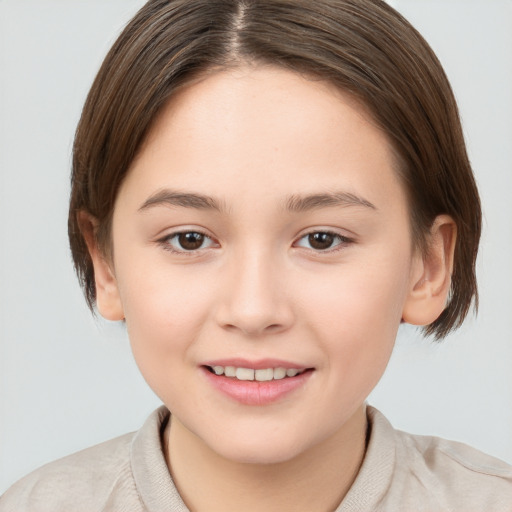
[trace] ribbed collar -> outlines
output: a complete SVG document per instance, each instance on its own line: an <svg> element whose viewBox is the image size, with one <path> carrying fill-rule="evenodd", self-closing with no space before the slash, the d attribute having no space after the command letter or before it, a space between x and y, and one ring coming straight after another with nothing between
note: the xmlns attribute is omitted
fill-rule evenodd
<svg viewBox="0 0 512 512"><path fill-rule="evenodd" d="M131 466L138 492L148 512L189 512L175 486L166 464L161 442L161 435L171 415L166 407L162 406L151 414L133 439L131 451ZM365 456L357 477L336 512L356 512L376 510L384 498L391 483L396 461L394 429L383 415L377 410L368 405L367 412L369 431L369 440Z"/></svg>
<svg viewBox="0 0 512 512"><path fill-rule="evenodd" d="M151 414L133 439L131 451L131 465L135 483L141 499L148 512L189 512L178 492L167 467L161 441L161 435L165 426L169 420L170 414L166 407L162 406Z"/></svg>
<svg viewBox="0 0 512 512"><path fill-rule="evenodd" d="M362 465L354 482L340 505L335 512L352 512L375 511L384 498L391 484L396 462L396 450L395 431L386 418L375 408L367 405L367 414L369 430L369 440L365 456Z"/></svg>

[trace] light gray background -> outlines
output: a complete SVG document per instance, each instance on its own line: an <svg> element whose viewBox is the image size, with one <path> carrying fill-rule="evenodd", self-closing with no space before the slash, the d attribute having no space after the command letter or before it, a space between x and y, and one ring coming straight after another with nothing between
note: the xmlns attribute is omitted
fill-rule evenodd
<svg viewBox="0 0 512 512"><path fill-rule="evenodd" d="M66 225L70 154L73 134L84 98L101 60L122 26L143 2L139 0L0 0L0 491L37 466L84 447L138 428L148 413L159 403L137 372L122 326L93 320L85 306L72 269L67 244ZM389 369L369 401L383 410L396 427L418 433L433 434L460 440L512 462L512 263L512 31L512 1L506 0L398 0L390 1L424 33L445 66L459 101L470 153L481 190L485 215L485 230L479 264L481 304L479 318L470 320L459 332L437 345L421 339L411 327L402 330Z"/></svg>

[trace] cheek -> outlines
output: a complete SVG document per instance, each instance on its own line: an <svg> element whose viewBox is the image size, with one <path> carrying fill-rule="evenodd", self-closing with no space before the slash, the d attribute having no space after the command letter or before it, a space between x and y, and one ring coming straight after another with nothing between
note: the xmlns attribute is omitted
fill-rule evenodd
<svg viewBox="0 0 512 512"><path fill-rule="evenodd" d="M187 363L192 361L194 343L198 338L203 327L208 321L211 299L205 291L214 288L203 282L200 290L197 288L198 282L193 279L187 279L185 273L149 265L145 271L130 266L130 279L121 279L120 291L124 309L127 329L134 357L141 372L150 386L161 396L161 389L169 375L173 375L177 378Z"/></svg>
<svg viewBox="0 0 512 512"><path fill-rule="evenodd" d="M407 290L407 273L402 269L407 269L407 261L392 266L382 259L380 262L359 267L341 267L323 278L317 276L309 281L303 282L304 289L308 290L310 307L303 310L302 315L309 320L308 325L312 338L324 344L324 352L330 356L325 365L331 366L332 386L344 385L360 391L364 398L378 381L384 371L390 357L401 318L403 305Z"/></svg>
<svg viewBox="0 0 512 512"><path fill-rule="evenodd" d="M295 292L303 295L303 314L313 313L318 320L317 325L329 327L348 339L365 339L369 333L373 333L377 339L385 339L393 335L400 321L403 307L407 293L407 280L408 259L392 264L381 257L380 261L359 262L355 265L341 265L337 268L331 267L324 271L301 277L301 287Z"/></svg>

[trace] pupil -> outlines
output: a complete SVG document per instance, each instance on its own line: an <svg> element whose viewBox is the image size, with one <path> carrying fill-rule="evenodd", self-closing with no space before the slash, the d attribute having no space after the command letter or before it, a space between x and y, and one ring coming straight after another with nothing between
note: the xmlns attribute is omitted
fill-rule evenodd
<svg viewBox="0 0 512 512"><path fill-rule="evenodd" d="M200 233L192 232L182 233L179 236L179 243L182 248L188 250L195 250L200 248L203 243L204 239L204 235Z"/></svg>
<svg viewBox="0 0 512 512"><path fill-rule="evenodd" d="M334 239L334 235L327 233L314 233L309 235L309 242L312 247L319 250L324 250L329 248L332 246Z"/></svg>

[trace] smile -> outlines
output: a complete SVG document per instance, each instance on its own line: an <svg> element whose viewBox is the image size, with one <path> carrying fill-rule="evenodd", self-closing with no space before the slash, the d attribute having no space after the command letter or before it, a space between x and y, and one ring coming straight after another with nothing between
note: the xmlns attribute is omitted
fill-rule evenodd
<svg viewBox="0 0 512 512"><path fill-rule="evenodd" d="M315 371L312 367L302 367L295 364L289 364L283 361L261 361L252 364L247 361L240 360L238 361L233 360L224 362L218 361L212 362L201 366L202 372L210 386L228 398L244 405L255 406L263 406L278 402L293 393L300 393Z"/></svg>
<svg viewBox="0 0 512 512"><path fill-rule="evenodd" d="M304 372L305 370L290 368L286 369L281 367L273 368L256 369L231 366L208 366L209 371L218 376L223 376L233 378L242 381L252 381L265 382L275 380L280 380L291 377L294 377Z"/></svg>

